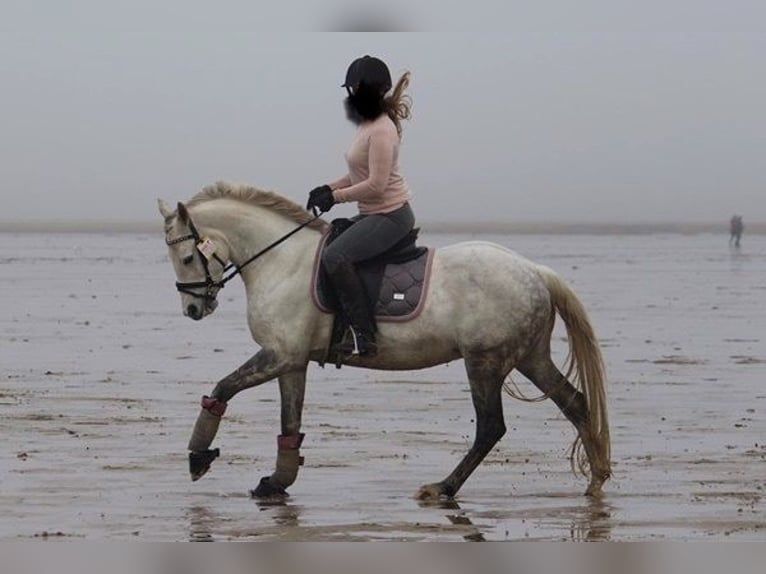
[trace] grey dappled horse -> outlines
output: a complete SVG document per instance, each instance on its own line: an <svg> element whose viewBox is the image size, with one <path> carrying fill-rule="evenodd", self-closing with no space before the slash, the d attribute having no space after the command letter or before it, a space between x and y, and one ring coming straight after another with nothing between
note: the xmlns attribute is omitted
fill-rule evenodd
<svg viewBox="0 0 766 574"><path fill-rule="evenodd" d="M454 496L469 476L506 432L502 403L502 385L513 369L517 369L555 402L578 433L572 448L573 464L591 478L586 494L598 496L610 473L610 443L603 363L599 347L585 310L575 294L555 272L490 242L465 242L438 249L434 256L431 279L421 314L407 323L380 323L378 337L379 351L375 357L349 357L347 365L382 370L421 369L464 358L476 417L476 439L466 455L445 479L421 487L416 495L423 499ZM319 310L311 298L310 287L316 251L327 224L280 195L250 187L219 183L205 189L173 212L160 200L170 258L178 280L184 314L198 321L214 311L217 294L225 281L240 273L246 290L248 324L253 338L261 348L253 357L217 383L209 397L203 397L202 408L189 444L192 478L196 480L206 472L218 449L209 450L227 403L241 391L278 378L281 400L281 424L275 473L262 479L253 496L281 495L296 479L300 463L301 423L308 362L325 360L334 317ZM557 312L565 323L570 347L569 368L564 376L551 359L551 336Z"/></svg>

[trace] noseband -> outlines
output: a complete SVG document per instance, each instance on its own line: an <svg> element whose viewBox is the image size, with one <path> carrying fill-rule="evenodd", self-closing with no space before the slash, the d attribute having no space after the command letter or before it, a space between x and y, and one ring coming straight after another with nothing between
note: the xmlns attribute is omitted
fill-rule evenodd
<svg viewBox="0 0 766 574"><path fill-rule="evenodd" d="M176 287L178 291L206 301L214 301L218 290L222 289L229 281L241 273L245 267L305 227L318 219L322 215L315 213L314 217L300 225L249 258L239 266L234 263L227 264L213 251L212 256L222 267L221 279L217 281L212 277L209 268L209 259L201 247L204 242L189 216L188 221L190 234L171 239L165 238L168 246L191 240L195 241L195 251L199 254L205 273L205 280L193 282L176 282ZM206 293L200 294L192 289L204 288ZM233 268L230 274L225 274Z"/></svg>

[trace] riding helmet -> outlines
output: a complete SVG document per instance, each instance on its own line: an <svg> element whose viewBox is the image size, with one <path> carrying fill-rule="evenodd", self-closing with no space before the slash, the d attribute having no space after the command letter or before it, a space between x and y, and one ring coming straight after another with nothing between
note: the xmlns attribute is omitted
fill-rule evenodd
<svg viewBox="0 0 766 574"><path fill-rule="evenodd" d="M392 86L392 81L390 72L387 65L380 59L366 54L365 56L355 59L349 66L346 73L346 78L342 86L348 89L356 89L363 83L368 86L376 88L381 94L385 94Z"/></svg>

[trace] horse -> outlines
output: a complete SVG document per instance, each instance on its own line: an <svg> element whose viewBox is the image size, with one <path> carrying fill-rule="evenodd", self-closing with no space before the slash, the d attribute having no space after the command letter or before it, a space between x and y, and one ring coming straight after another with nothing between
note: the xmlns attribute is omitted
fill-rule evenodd
<svg viewBox="0 0 766 574"><path fill-rule="evenodd" d="M498 244L471 240L435 250L425 302L419 316L407 322L379 323L377 355L345 357L345 365L378 370L417 370L463 359L476 417L474 443L450 474L440 481L421 486L415 496L421 500L452 498L506 431L501 393L512 370L517 369L557 405L577 431L569 454L573 471L590 479L585 495L601 496L603 483L611 476L609 427L604 363L594 331L584 307L572 289L550 268L533 262ZM242 391L278 379L281 403L281 433L277 438L276 468L271 475L263 477L251 494L255 498L287 496L287 488L294 483L303 460L299 453L304 436L301 429L307 367L311 361L322 364L328 353L334 316L319 309L310 292L316 252L329 226L325 220L276 193L241 184L219 182L204 188L186 203L178 202L175 211L158 199L169 257L177 278L183 314L199 321L216 310L218 292L233 276L240 275L246 291L248 324L252 339L261 347L247 362L217 382L209 396L205 396L188 447L192 481L204 475L220 451L210 448L229 400ZM570 350L564 374L551 359L551 338L557 313L565 323Z"/></svg>

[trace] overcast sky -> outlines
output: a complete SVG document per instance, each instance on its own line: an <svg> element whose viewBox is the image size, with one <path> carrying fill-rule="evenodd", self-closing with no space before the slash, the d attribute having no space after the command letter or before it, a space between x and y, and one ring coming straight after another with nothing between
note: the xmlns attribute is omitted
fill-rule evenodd
<svg viewBox="0 0 766 574"><path fill-rule="evenodd" d="M342 80L349 61L367 53L385 58L395 75L411 70L414 119L406 126L400 166L412 189L417 217L430 221L717 221L741 211L749 221L766 221L766 11L764 2L711 1L467 3L444 2L384 3L391 11L381 16L331 3L200 2L177 0L162 2L39 2L4 0L0 25L0 220L63 219L151 220L157 217L155 199L182 200L219 178L270 188L302 202L310 189L345 173L343 156L355 129L344 119ZM384 22L395 27L433 32L401 34L279 32L283 30L333 29Z"/></svg>

